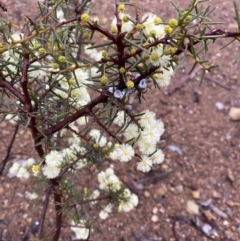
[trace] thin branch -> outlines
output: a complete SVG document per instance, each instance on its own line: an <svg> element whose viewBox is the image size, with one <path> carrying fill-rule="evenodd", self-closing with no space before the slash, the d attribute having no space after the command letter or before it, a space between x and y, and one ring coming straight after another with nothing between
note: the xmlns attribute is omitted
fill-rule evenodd
<svg viewBox="0 0 240 241"><path fill-rule="evenodd" d="M0 171L0 175L2 175L3 171L8 160L10 155L11 150L17 134L19 128L19 124L17 124L15 128L14 133L10 142L9 146L8 146L6 155L2 162L1 168Z"/></svg>
<svg viewBox="0 0 240 241"><path fill-rule="evenodd" d="M11 85L8 81L4 80L1 79L0 82L0 87L5 88L11 92L14 96L16 96L21 103L24 103L24 97L21 93L21 92Z"/></svg>
<svg viewBox="0 0 240 241"><path fill-rule="evenodd" d="M59 122L55 125L47 130L46 129L46 133L43 133L47 136L51 136L52 135L63 128L64 127L81 117L88 114L90 110L100 103L102 103L106 102L109 96L107 95L107 91L105 90L106 91L102 90L104 91L96 98L88 104L79 110L74 114L70 116L68 116L63 120Z"/></svg>
<svg viewBox="0 0 240 241"><path fill-rule="evenodd" d="M133 0L133 5L135 10L135 14L136 18L134 19L136 19L136 23L140 22L139 21L139 14L137 4L138 6L137 1L138 0Z"/></svg>
<svg viewBox="0 0 240 241"><path fill-rule="evenodd" d="M116 136L110 131L108 129L99 119L91 110L89 114L93 119L94 119L99 126L100 127L108 133L108 135L115 139L116 140L121 144L122 142L123 141L119 140L117 136Z"/></svg>
<svg viewBox="0 0 240 241"><path fill-rule="evenodd" d="M86 203L99 201L107 199L110 199L111 197L107 195L105 196L92 199L83 200L79 202L77 202L68 206L69 207L73 207L77 204L81 205Z"/></svg>
<svg viewBox="0 0 240 241"><path fill-rule="evenodd" d="M60 236L61 231L62 219L62 210L61 205L62 199L62 195L59 188L59 181L57 179L53 179L52 178L51 183L53 189L53 193L55 209L55 216L56 214L55 221L55 232L53 238L50 240L54 241L58 241Z"/></svg>
<svg viewBox="0 0 240 241"><path fill-rule="evenodd" d="M79 157L70 164L65 167L58 176L57 179L59 179L61 177L71 168L81 159L86 158L86 156L88 156L90 152L90 151L88 152L83 155L77 156Z"/></svg>
<svg viewBox="0 0 240 241"><path fill-rule="evenodd" d="M194 78L195 76L202 68L203 67L199 66L189 75L183 76L175 85L171 86L168 88L167 89L164 93L166 93L166 95L172 95L176 90L181 89L184 85L186 83L190 80Z"/></svg>
<svg viewBox="0 0 240 241"><path fill-rule="evenodd" d="M234 90L234 88L227 86L221 83L210 76L206 76L205 74L204 79L205 79L212 82L221 87L225 89L230 91Z"/></svg>
<svg viewBox="0 0 240 241"><path fill-rule="evenodd" d="M41 239L43 236L42 235L44 223L45 219L48 206L49 202L49 198L51 193L52 187L51 186L47 188L49 189L47 189L45 198L44 205L42 212L39 226L38 231L38 237Z"/></svg>

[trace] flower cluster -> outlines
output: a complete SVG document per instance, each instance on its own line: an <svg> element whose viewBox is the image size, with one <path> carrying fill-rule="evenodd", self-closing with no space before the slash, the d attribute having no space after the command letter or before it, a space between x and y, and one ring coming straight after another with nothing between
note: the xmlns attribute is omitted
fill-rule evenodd
<svg viewBox="0 0 240 241"><path fill-rule="evenodd" d="M59 174L61 169L61 165L63 162L63 156L60 152L56 151L51 151L48 155L47 154L45 158L46 164L47 165L44 165L42 169L43 173L47 178L51 179L57 177Z"/></svg>
<svg viewBox="0 0 240 241"><path fill-rule="evenodd" d="M115 203L118 203L118 211L121 212L128 212L135 208L138 204L138 198L136 194L131 193L129 189L123 189L121 183L119 179L112 168L108 168L104 171L103 171L98 174L99 188L107 192L112 193L111 195L114 196L113 192L114 193L118 193L117 198L117 200L115 200ZM101 219L106 219L111 212L113 207L111 203L110 203L102 209L99 215Z"/></svg>
<svg viewBox="0 0 240 241"><path fill-rule="evenodd" d="M14 162L10 168L8 174L9 177L16 177L22 179L28 179L30 176L30 172L29 172L32 166L35 162L36 161L32 158L30 158L26 160L19 160L18 162Z"/></svg>
<svg viewBox="0 0 240 241"><path fill-rule="evenodd" d="M162 151L157 148L157 144L160 140L161 135L163 134L164 130L163 122L161 120L157 120L155 116L156 114L146 109L138 119L139 126L134 123L129 124L125 129L123 135L128 143L132 143L132 145L127 144L117 145L114 149L110 154L110 158L124 162L131 160L134 155L134 151L133 146L138 147L141 154L141 158L139 158L139 162L137 164L137 169L144 172L147 172L151 170L153 164L161 164L164 160L164 155ZM114 119L114 123L121 126L128 122L125 111L119 111L115 120Z"/></svg>
<svg viewBox="0 0 240 241"><path fill-rule="evenodd" d="M50 153L46 155L45 160L45 165L43 165L42 169L43 175L50 179L55 178L58 176L63 166L70 163L75 162L74 169L78 170L86 166L87 162L86 158L78 158L79 154L83 155L86 153L86 149L83 147L77 144L73 144L68 148L66 148L61 151L50 151Z"/></svg>
<svg viewBox="0 0 240 241"><path fill-rule="evenodd" d="M90 228L92 227L87 227L87 223L84 219L80 220L77 224L75 221L72 221L72 223L71 230L75 233L76 239L85 240L89 237L90 233L94 230Z"/></svg>

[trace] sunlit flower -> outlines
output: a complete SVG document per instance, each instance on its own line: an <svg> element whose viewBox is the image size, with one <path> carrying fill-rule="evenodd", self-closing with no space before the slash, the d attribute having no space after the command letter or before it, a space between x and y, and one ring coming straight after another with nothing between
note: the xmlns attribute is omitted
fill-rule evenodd
<svg viewBox="0 0 240 241"><path fill-rule="evenodd" d="M99 187L100 189L109 190L116 190L120 189L120 182L119 178L115 175L113 169L111 168L107 168L105 172L103 171L98 174Z"/></svg>
<svg viewBox="0 0 240 241"><path fill-rule="evenodd" d="M108 215L109 217L109 212L108 214L105 210L101 210L99 214L99 217L103 220L107 219Z"/></svg>
<svg viewBox="0 0 240 241"><path fill-rule="evenodd" d="M163 154L162 150L158 149L153 155L151 155L150 159L151 159L153 164L161 164L164 160L164 152Z"/></svg>
<svg viewBox="0 0 240 241"><path fill-rule="evenodd" d="M123 134L126 139L129 140L131 139L136 140L138 138L139 134L139 129L137 125L135 124L129 124L127 128L125 129Z"/></svg>
<svg viewBox="0 0 240 241"><path fill-rule="evenodd" d="M153 153L156 149L156 142L154 142L150 140L145 140L145 139L141 137L138 141L137 143L139 148L139 151L143 154L149 155Z"/></svg>
<svg viewBox="0 0 240 241"><path fill-rule="evenodd" d="M82 86L79 87L77 87L73 89L72 90L70 94L70 95L74 100L74 101L78 100L76 101L83 101L81 100L90 101L91 99L86 87Z"/></svg>
<svg viewBox="0 0 240 241"><path fill-rule="evenodd" d="M34 200L35 199L39 196L38 195L36 192L31 193L27 191L25 193L25 197L30 200Z"/></svg>
<svg viewBox="0 0 240 241"><path fill-rule="evenodd" d="M141 156L141 161L137 163L137 170L139 170L143 172L148 172L150 171L152 166L152 162L150 158L146 155L142 155L144 156Z"/></svg>
<svg viewBox="0 0 240 241"><path fill-rule="evenodd" d="M11 42L16 42L24 38L24 34L22 33L16 33L12 35L11 36L7 41L8 42L13 43ZM19 43L18 45L20 45Z"/></svg>
<svg viewBox="0 0 240 241"><path fill-rule="evenodd" d="M165 36L164 27L166 25L160 24L161 20L159 21L160 18L158 17L154 14L150 13L143 14L142 21L145 20L142 25L144 26L143 33L148 37L150 37L150 41L154 39L161 39L162 38ZM154 37L153 39L153 34L152 34L154 31Z"/></svg>
<svg viewBox="0 0 240 241"><path fill-rule="evenodd" d="M39 62L33 62L35 63L31 64L29 69L28 74L29 77L34 79L36 78L40 80L42 80L45 76L46 78L47 74L45 70L44 69L43 65Z"/></svg>
<svg viewBox="0 0 240 241"><path fill-rule="evenodd" d="M107 143L107 138L104 136L99 137L97 140L96 138L96 144L97 142L100 147L104 147Z"/></svg>
<svg viewBox="0 0 240 241"><path fill-rule="evenodd" d="M115 143L114 149L110 152L109 156L112 160L116 161L118 158L118 146L120 145L116 144Z"/></svg>
<svg viewBox="0 0 240 241"><path fill-rule="evenodd" d="M125 112L123 111L118 111L117 115L114 120L114 122L113 120L114 124L118 125L119 126L123 126L123 125L126 120Z"/></svg>
<svg viewBox="0 0 240 241"><path fill-rule="evenodd" d="M173 76L173 72L172 68L168 68L168 70L164 68L161 68L159 72L154 74L153 77L155 81L156 81L160 88L161 87L165 87L169 85L171 78L172 74Z"/></svg>
<svg viewBox="0 0 240 241"><path fill-rule="evenodd" d="M151 64L155 66L159 66L164 67L168 65L171 59L171 56L169 55L164 55L163 52L163 48L159 46L160 47L154 48L153 48L151 52L149 57L150 61Z"/></svg>
<svg viewBox="0 0 240 241"><path fill-rule="evenodd" d="M79 68L74 71L74 75L75 75L77 80L79 84L80 85L84 83L87 83L87 81L89 77L88 72L82 68Z"/></svg>
<svg viewBox="0 0 240 241"><path fill-rule="evenodd" d="M15 176L17 173L20 167L19 163L18 162L14 162L12 166L10 167L9 172L9 176Z"/></svg>
<svg viewBox="0 0 240 241"><path fill-rule="evenodd" d="M121 198L122 199L119 204L118 209L119 212L125 211L123 212L128 212L135 208L138 204L138 198L136 194L130 194L132 193L128 190L130 189L125 189Z"/></svg>
<svg viewBox="0 0 240 241"><path fill-rule="evenodd" d="M28 179L30 177L30 173L26 170L26 168L22 166L23 167L20 167L16 175L16 177L21 178Z"/></svg>
<svg viewBox="0 0 240 241"><path fill-rule="evenodd" d="M61 98L66 99L68 97L69 93L69 88L70 88L68 83L66 82L61 81L60 83L61 87L59 88L56 87L54 90L54 92L56 95L56 97L60 96Z"/></svg>
<svg viewBox="0 0 240 241"><path fill-rule="evenodd" d="M89 198L90 199L97 199L100 195L100 191L96 189L97 190L94 190L92 194ZM96 201L92 201L91 204L95 204L98 202Z"/></svg>
<svg viewBox="0 0 240 241"><path fill-rule="evenodd" d="M62 150L62 155L64 160L67 161L74 161L76 158L76 156L73 150L69 148L66 148Z"/></svg>
<svg viewBox="0 0 240 241"><path fill-rule="evenodd" d="M127 162L131 160L134 155L134 150L132 146L128 144L123 144L121 145L117 148L118 158L121 162Z"/></svg>
<svg viewBox="0 0 240 241"><path fill-rule="evenodd" d="M42 169L43 173L47 178L51 179L56 178L59 174L61 169L59 167L55 166L44 165Z"/></svg>
<svg viewBox="0 0 240 241"><path fill-rule="evenodd" d="M46 162L48 166L59 166L63 161L63 157L62 153L61 153L57 151L54 150L52 151L48 154L47 154L45 158L45 162Z"/></svg>
<svg viewBox="0 0 240 241"><path fill-rule="evenodd" d="M32 158L28 158L24 163L23 165L24 167L28 167L32 166L35 162L36 161Z"/></svg>
<svg viewBox="0 0 240 241"><path fill-rule="evenodd" d="M100 211L99 215L101 219L105 220L109 215L110 212L111 214L113 206L110 202L108 205L104 207L104 209Z"/></svg>
<svg viewBox="0 0 240 241"><path fill-rule="evenodd" d="M71 227L71 230L75 233L76 239L83 240L87 239L89 236L91 230L92 232L91 228L87 228L85 223L87 223L83 220L82 219L79 223L79 227L78 225L77 228L75 222L73 222L71 223L75 226Z"/></svg>
<svg viewBox="0 0 240 241"><path fill-rule="evenodd" d="M56 12L56 16L60 23L61 22L62 22L66 20L64 16L64 14L62 10L62 9L59 8Z"/></svg>
<svg viewBox="0 0 240 241"><path fill-rule="evenodd" d="M155 121L150 124L152 124L152 128L158 132L160 136L162 135L165 129L164 130L164 125L162 121L160 120L155 120Z"/></svg>
<svg viewBox="0 0 240 241"><path fill-rule="evenodd" d="M141 140L144 140L146 142L152 142L154 144L158 142L160 138L161 133L158 132L156 128L154 129L155 128L151 128L150 124L149 126L146 127L148 128L144 128L144 129L141 133Z"/></svg>
<svg viewBox="0 0 240 241"><path fill-rule="evenodd" d="M38 165L33 165L32 168L32 170L34 174L34 176L37 176L39 174L40 170L40 166Z"/></svg>
<svg viewBox="0 0 240 241"><path fill-rule="evenodd" d="M133 29L134 25L132 21L128 20L131 18L130 15L122 13L121 14L120 12L119 17L122 21L121 20L122 25L121 30L123 32L129 32ZM112 20L111 27L112 28L117 28L117 22L116 17Z"/></svg>
<svg viewBox="0 0 240 241"><path fill-rule="evenodd" d="M87 159L85 158L81 159L79 159L77 163L74 165L74 169L79 170L85 167L86 165L87 167Z"/></svg>
<svg viewBox="0 0 240 241"><path fill-rule="evenodd" d="M155 123L156 117L155 119L156 113L153 112L148 110L145 110L140 117L139 122L142 127L148 126L149 125L151 126L154 121Z"/></svg>
<svg viewBox="0 0 240 241"><path fill-rule="evenodd" d="M85 45L84 50L85 48L85 52L88 56L96 61L100 61L102 58L103 57L102 54L103 51L98 51L94 48L89 48L92 46L90 45Z"/></svg>
<svg viewBox="0 0 240 241"><path fill-rule="evenodd" d="M100 131L96 129L92 129L89 133L90 136L95 139L98 139L101 133L100 132Z"/></svg>

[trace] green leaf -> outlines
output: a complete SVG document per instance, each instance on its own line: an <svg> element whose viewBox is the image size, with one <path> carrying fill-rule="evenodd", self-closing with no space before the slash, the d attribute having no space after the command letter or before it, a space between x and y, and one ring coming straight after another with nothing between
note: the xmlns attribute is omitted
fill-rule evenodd
<svg viewBox="0 0 240 241"><path fill-rule="evenodd" d="M236 16L237 21L238 25L238 30L240 30L240 18L238 10L238 7L236 1L234 1L234 5Z"/></svg>
<svg viewBox="0 0 240 241"><path fill-rule="evenodd" d="M205 69L202 70L201 79L199 85L200 86L201 86L205 75L206 71Z"/></svg>
<svg viewBox="0 0 240 241"><path fill-rule="evenodd" d="M91 45L93 46L86 48L89 49L93 49L101 47L105 47L106 46L114 44L113 43L113 41L108 41L110 42L104 42L106 43L95 45Z"/></svg>
<svg viewBox="0 0 240 241"><path fill-rule="evenodd" d="M146 51L146 49L142 47L139 45L138 45L135 43L126 38L123 39L132 46L136 46L135 47L144 51Z"/></svg>

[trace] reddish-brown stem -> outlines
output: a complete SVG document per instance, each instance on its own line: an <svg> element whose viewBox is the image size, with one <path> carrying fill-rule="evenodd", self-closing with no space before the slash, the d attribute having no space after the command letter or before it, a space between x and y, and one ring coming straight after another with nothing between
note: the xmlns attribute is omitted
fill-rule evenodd
<svg viewBox="0 0 240 241"><path fill-rule="evenodd" d="M118 136L116 136L110 131L108 129L99 119L91 110L89 113L89 114L99 126L100 127L108 133L108 135L112 137L116 140L121 144L122 142L116 137Z"/></svg>
<svg viewBox="0 0 240 241"><path fill-rule="evenodd" d="M75 203L68 206L69 207L73 207L77 204L79 204L79 205L91 202L102 201L100 200L110 199L111 197L107 195L107 196L100 197L93 199L89 199L78 202Z"/></svg>
<svg viewBox="0 0 240 241"><path fill-rule="evenodd" d="M62 172L58 175L57 179L59 179L61 177L71 168L81 159L84 158L86 158L87 154L88 156L90 152L85 153L84 155L78 156L79 157L75 160L61 171Z"/></svg>
<svg viewBox="0 0 240 241"><path fill-rule="evenodd" d="M135 19L138 24L139 21L139 17L138 6L137 8L138 4L137 5L136 0L133 0L133 4L135 11L135 17L136 15Z"/></svg>
<svg viewBox="0 0 240 241"><path fill-rule="evenodd" d="M53 238L50 240L54 241L58 241L60 236L61 231L62 219L62 211L61 204L62 200L61 196L62 197L61 193L59 189L59 184L58 180L54 179L51 179L51 184L53 188L53 193L55 208L55 216L56 214L55 223L55 232Z"/></svg>
<svg viewBox="0 0 240 241"><path fill-rule="evenodd" d="M98 32L103 34L104 35L110 40L112 40L115 44L116 39L115 35L111 34L108 30L102 27L97 24L94 24L94 25L89 22L88 25L89 29L96 31L98 31Z"/></svg>
<svg viewBox="0 0 240 241"><path fill-rule="evenodd" d="M23 91L24 101L23 103L26 111L30 113L33 111L31 103L31 99L29 93L28 86L27 88L28 82L28 76L27 76L29 64L29 55L30 54L26 53L24 54L24 58L22 66L22 77L20 82ZM31 117L29 124L29 127L35 144L35 148L38 153L39 157L43 158L42 157L44 156L44 152L41 144L40 146L39 143L41 140L42 139L39 134L37 127L36 117Z"/></svg>
<svg viewBox="0 0 240 241"><path fill-rule="evenodd" d="M69 126L68 126L65 128L72 132L76 135L78 136L87 142L89 141L89 138L85 137L87 136L84 136L76 131L72 128Z"/></svg>
<svg viewBox="0 0 240 241"><path fill-rule="evenodd" d="M0 80L0 87L5 88L11 92L21 103L24 103L24 97L21 93L21 92L11 85L8 81L4 80Z"/></svg>
<svg viewBox="0 0 240 241"><path fill-rule="evenodd" d="M48 205L49 201L50 194L52 189L51 185L50 188L49 186L46 192L45 198L44 205L42 212L39 226L38 231L38 236L41 240L42 237L43 227L46 215Z"/></svg>
<svg viewBox="0 0 240 241"><path fill-rule="evenodd" d="M46 131L45 135L50 136L60 130L65 126L66 126L74 121L80 117L85 116L83 115L88 115L89 111L90 110L98 104L106 102L108 98L107 92L105 91L103 91L100 96L99 96L89 103L89 104L82 108L74 114L70 116L68 116L63 120L58 123L54 126L50 128Z"/></svg>
<svg viewBox="0 0 240 241"><path fill-rule="evenodd" d="M122 25L121 20L119 16L118 8L119 2L118 0L115 0L115 14L116 20L117 24L116 22L117 27L118 35L121 33L121 29Z"/></svg>

